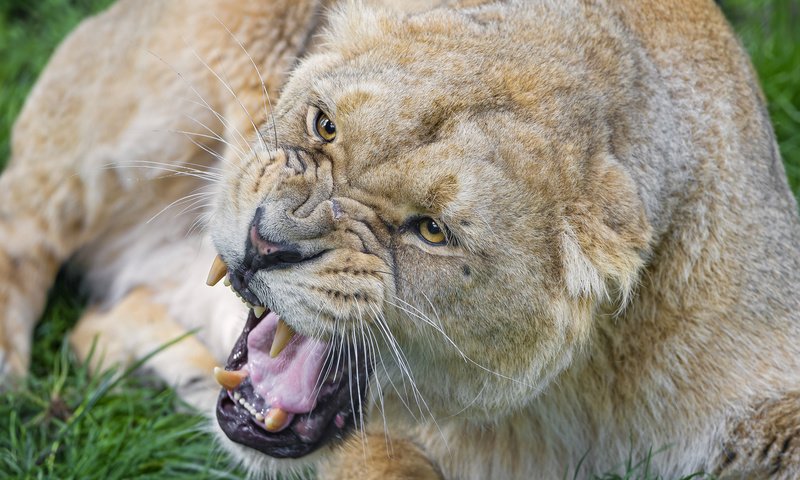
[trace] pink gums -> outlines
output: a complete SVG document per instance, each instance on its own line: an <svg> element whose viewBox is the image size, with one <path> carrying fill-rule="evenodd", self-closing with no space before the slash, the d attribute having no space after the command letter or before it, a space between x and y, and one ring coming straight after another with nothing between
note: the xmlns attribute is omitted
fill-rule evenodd
<svg viewBox="0 0 800 480"><path fill-rule="evenodd" d="M279 316L271 311L249 334L247 339L248 353L248 360L246 368L255 391L271 407L277 407L288 412L298 414L310 412L315 407L319 386L323 380L319 378L328 347L327 343L296 334L280 354L275 358L270 357L269 352L274 338Z"/></svg>

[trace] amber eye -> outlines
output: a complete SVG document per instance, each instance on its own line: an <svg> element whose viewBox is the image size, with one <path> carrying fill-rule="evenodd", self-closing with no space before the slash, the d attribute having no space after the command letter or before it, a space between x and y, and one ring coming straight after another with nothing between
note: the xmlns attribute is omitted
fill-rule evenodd
<svg viewBox="0 0 800 480"><path fill-rule="evenodd" d="M336 136L336 127L334 123L326 114L319 110L314 121L314 131L320 138L326 142L330 142L334 140Z"/></svg>
<svg viewBox="0 0 800 480"><path fill-rule="evenodd" d="M446 236L442 228L431 218L426 217L421 219L417 223L417 231L420 237L425 241L433 245L444 245L448 242Z"/></svg>

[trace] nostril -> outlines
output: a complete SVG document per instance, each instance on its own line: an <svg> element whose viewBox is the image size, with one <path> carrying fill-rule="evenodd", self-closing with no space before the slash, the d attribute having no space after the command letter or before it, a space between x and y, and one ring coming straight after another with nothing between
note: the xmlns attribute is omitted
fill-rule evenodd
<svg viewBox="0 0 800 480"><path fill-rule="evenodd" d="M280 263L297 263L301 262L305 259L299 252L293 251L284 251L276 254L275 257L276 261Z"/></svg>
<svg viewBox="0 0 800 480"><path fill-rule="evenodd" d="M251 268L255 270L287 264L298 263L304 260L303 255L297 250L289 245L279 243L271 242L260 235L256 225L252 225L249 238L248 252L251 257Z"/></svg>
<svg viewBox="0 0 800 480"><path fill-rule="evenodd" d="M287 249L285 245L271 242L262 237L258 230L255 221L250 230L250 243L256 251L258 255L266 256L271 255L276 255L286 251Z"/></svg>

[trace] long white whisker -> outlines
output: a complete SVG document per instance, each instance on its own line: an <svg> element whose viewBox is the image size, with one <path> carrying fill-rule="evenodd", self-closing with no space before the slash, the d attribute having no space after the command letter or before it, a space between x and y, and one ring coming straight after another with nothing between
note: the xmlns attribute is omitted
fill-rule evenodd
<svg viewBox="0 0 800 480"><path fill-rule="evenodd" d="M192 132L184 130L166 130L167 132L172 133L181 134L186 136L197 137L213 140L224 144L235 151L240 158L245 154L236 147L216 134L208 134L196 132ZM198 120L196 120L188 115L186 116L200 123Z"/></svg>
<svg viewBox="0 0 800 480"><path fill-rule="evenodd" d="M251 55L241 42L220 19L215 16L217 20L240 47L247 56L251 63L259 79L262 88L265 118L269 116L271 119L274 135L275 149L278 145L276 124L273 113L274 111L268 91L263 77L260 70ZM269 110L267 110L267 104L269 104Z"/></svg>
<svg viewBox="0 0 800 480"><path fill-rule="evenodd" d="M512 382L529 387L535 387L522 380L502 374L487 367L474 360L463 352L457 345L444 331L442 327L433 322L422 312L416 307L401 299L395 295L394 298L421 313L415 313L405 308L390 301L386 300L386 302L412 316L421 320L435 329L444 336L447 341L453 346L465 362L471 363L483 371ZM394 273L388 272L383 272L379 271L379 273L394 275ZM405 283L413 287L413 284Z"/></svg>
<svg viewBox="0 0 800 480"><path fill-rule="evenodd" d="M138 168L143 168L172 173L176 176L192 176L207 180L217 180L222 178L221 174L215 172L211 172L188 166L181 164L177 165L152 161L141 160L128 163L124 165L119 165L107 164L111 169Z"/></svg>
<svg viewBox="0 0 800 480"><path fill-rule="evenodd" d="M225 129L237 133L239 137L233 136L232 140L236 142L236 146L223 138L214 130L203 122L188 114L183 114L188 118L204 128L212 134L221 142L228 146L228 148L232 149L236 155L237 159L241 161L246 157L246 151L242 146L242 140L249 151L249 144L234 125L221 114L214 109L204 100L199 102L195 100L185 99L186 102L209 110L217 119Z"/></svg>
<svg viewBox="0 0 800 480"><path fill-rule="evenodd" d="M222 79L222 77L200 57L196 50L189 45L185 38L183 40L185 44L192 52L196 59L202 63L221 83L225 88L233 97L241 108L249 120L253 128L254 132L260 140L262 144L262 147L266 152L267 148L266 142L261 133L255 124L255 122L247 108L246 108L232 88L229 83Z"/></svg>
<svg viewBox="0 0 800 480"><path fill-rule="evenodd" d="M380 348L377 349L378 356L386 378L392 388L397 394L398 398L414 419L416 420L416 416L406 400L407 396L400 392L400 390L393 380L387 368ZM378 320L379 314L371 305L368 305L372 312L371 316L377 326L378 325L379 319ZM404 377L401 371L401 380L403 383L403 390L406 391ZM385 338L385 335L381 332L380 325L377 332L381 337ZM388 342L385 342L388 346Z"/></svg>
<svg viewBox="0 0 800 480"><path fill-rule="evenodd" d="M404 391L406 387L404 378L408 378L411 391L417 405L420 414L424 416L418 395L417 396L418 391L416 386L405 356L384 321L380 318L376 318L376 324L381 332L382 332L387 344L390 348L401 372L401 379L403 379Z"/></svg>
<svg viewBox="0 0 800 480"><path fill-rule="evenodd" d="M172 202L163 208L144 223L148 224L152 222L154 220L159 216L172 207L186 201L186 197L182 197Z"/></svg>
<svg viewBox="0 0 800 480"><path fill-rule="evenodd" d="M434 328L437 332L441 334L459 354L462 358L466 360L466 355L444 331L443 328L419 312L419 314L387 299L385 302L412 316L420 320ZM404 301L395 296L396 299L404 303Z"/></svg>
<svg viewBox="0 0 800 480"><path fill-rule="evenodd" d="M384 434L387 451L391 454L393 450L388 429L388 424L385 409L385 402L382 390L382 385L377 373L377 356L379 355L378 351L377 340L371 331L368 327L364 329L368 341L370 356L373 362L373 371L375 375L375 384L376 394L378 399L377 404L382 417ZM383 365L384 371L385 372L385 365Z"/></svg>
<svg viewBox="0 0 800 480"><path fill-rule="evenodd" d="M241 147L241 143L234 137L236 141L237 145L232 144L226 140L222 139L220 141L228 147L233 153L238 161L238 163L231 162L226 156L210 149L204 145L200 144L190 137L188 139L197 146L218 159L221 163L235 166L242 172L248 175L255 180L255 175L250 171L245 168L244 164L247 154ZM206 106L220 121L227 130L235 132L245 143L248 149L252 152L252 149L244 138L235 126L209 106L189 100L191 103L195 103L200 106ZM185 115L192 119L208 130L214 132L208 126L188 115Z"/></svg>
<svg viewBox="0 0 800 480"><path fill-rule="evenodd" d="M366 463L367 453L367 440L363 412L364 407L362 403L361 396L360 378L359 371L358 352L356 348L356 336L355 329L351 329L352 343L352 347L347 351L355 350L353 353L353 359L355 367L356 391L356 397L359 409L357 420L354 416L354 423L360 424L360 431L364 460ZM349 386L351 393L351 404L352 402L352 382ZM353 413L355 416L355 409Z"/></svg>
<svg viewBox="0 0 800 480"><path fill-rule="evenodd" d="M203 97L197 90L192 83L187 80L184 75L168 62L151 50L147 50L147 52L172 69L175 73L191 90L200 100L204 106L214 114L222 123L225 127L239 135L246 146L250 144L238 130L238 129L225 119L225 117L220 114L208 104ZM197 56L195 51L195 56Z"/></svg>

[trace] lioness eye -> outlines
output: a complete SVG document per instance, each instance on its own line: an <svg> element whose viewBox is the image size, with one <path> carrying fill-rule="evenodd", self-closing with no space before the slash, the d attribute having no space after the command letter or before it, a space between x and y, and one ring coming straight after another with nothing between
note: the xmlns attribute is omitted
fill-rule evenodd
<svg viewBox="0 0 800 480"><path fill-rule="evenodd" d="M430 244L438 246L447 244L447 239L445 234L441 227L431 218L426 217L419 220L416 226L418 234L423 240Z"/></svg>
<svg viewBox="0 0 800 480"><path fill-rule="evenodd" d="M314 121L314 131L320 138L326 142L330 142L334 140L336 136L336 127L333 121L323 112L319 111Z"/></svg>

